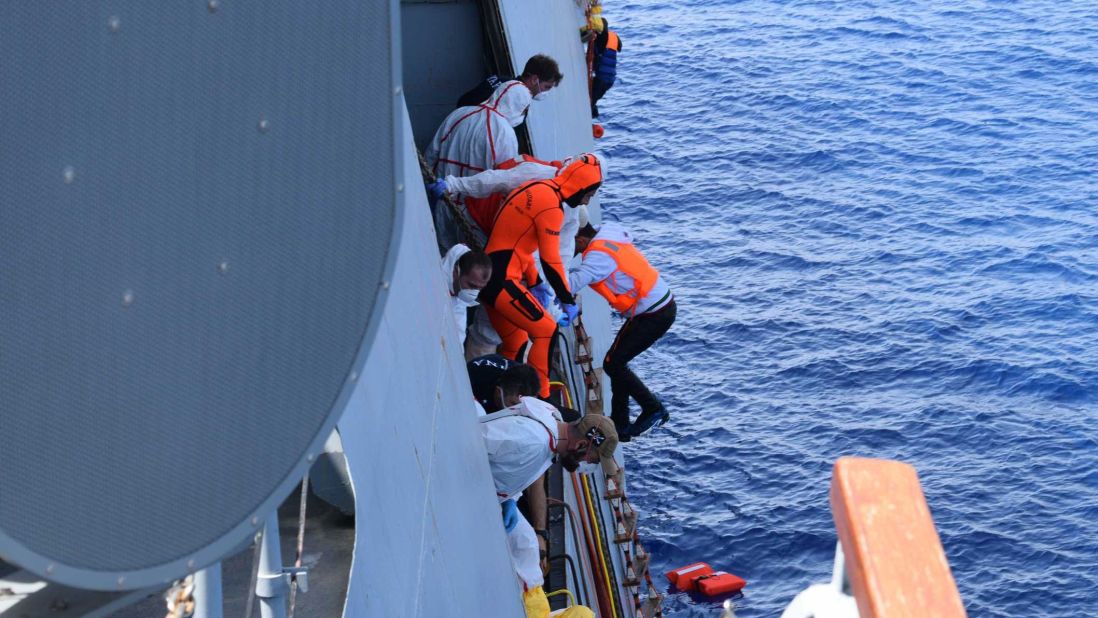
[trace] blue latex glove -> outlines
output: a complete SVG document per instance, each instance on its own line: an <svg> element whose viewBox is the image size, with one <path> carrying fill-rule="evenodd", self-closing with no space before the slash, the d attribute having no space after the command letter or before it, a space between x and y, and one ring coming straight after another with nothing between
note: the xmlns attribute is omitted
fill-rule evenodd
<svg viewBox="0 0 1098 618"><path fill-rule="evenodd" d="M573 323L580 313L578 306L575 304L568 304L566 303L561 305L561 308L565 315L558 321L558 326L568 326Z"/></svg>
<svg viewBox="0 0 1098 618"><path fill-rule="evenodd" d="M515 528L519 520L519 512L516 504L513 499L509 499L501 503L502 517L506 532L509 533Z"/></svg>
<svg viewBox="0 0 1098 618"><path fill-rule="evenodd" d="M432 203L438 201L442 196L445 193L449 190L447 183L442 178L432 183L427 184L426 188L429 198Z"/></svg>
<svg viewBox="0 0 1098 618"><path fill-rule="evenodd" d="M549 308L553 298L553 291L547 282L543 281L529 290L535 298L541 304L543 308Z"/></svg>

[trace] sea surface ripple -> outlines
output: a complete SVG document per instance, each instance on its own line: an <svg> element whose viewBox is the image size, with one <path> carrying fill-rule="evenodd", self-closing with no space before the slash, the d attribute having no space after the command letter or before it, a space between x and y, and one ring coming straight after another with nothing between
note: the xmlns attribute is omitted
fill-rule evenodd
<svg viewBox="0 0 1098 618"><path fill-rule="evenodd" d="M673 410L671 424L625 446L631 497L642 512L642 536L653 555L653 573L701 559L747 578L746 596L737 602L740 617L775 616L806 585L829 580L836 539L827 497L832 463L841 455L902 459L916 467L970 616L1098 616L1098 160L1098 11L1092 2L970 2L621 0L606 4L605 15L623 39L618 82L600 104L607 133L600 146L611 159L602 208L634 229L642 249L669 280L679 301L679 320L662 342L636 361L636 368ZM671 593L667 616L714 616L717 604Z"/></svg>

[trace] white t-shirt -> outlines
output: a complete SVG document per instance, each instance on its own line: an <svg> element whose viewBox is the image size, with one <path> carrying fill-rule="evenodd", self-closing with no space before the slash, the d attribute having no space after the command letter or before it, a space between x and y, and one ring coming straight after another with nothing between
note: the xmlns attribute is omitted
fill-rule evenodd
<svg viewBox="0 0 1098 618"><path fill-rule="evenodd" d="M559 413L554 406L535 398L523 397L519 404L482 417L480 425L499 502L517 497L550 467L558 437L557 424L560 420Z"/></svg>

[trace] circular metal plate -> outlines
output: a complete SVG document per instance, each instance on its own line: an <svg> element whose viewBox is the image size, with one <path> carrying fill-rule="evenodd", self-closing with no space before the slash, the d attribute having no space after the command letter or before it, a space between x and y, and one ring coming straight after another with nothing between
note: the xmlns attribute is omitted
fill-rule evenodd
<svg viewBox="0 0 1098 618"><path fill-rule="evenodd" d="M88 588L134 588L161 583L214 561L246 539L295 484L333 427L368 342L391 256L396 222L394 96L391 3L362 2L331 8L308 2L210 3L203 0L172 3L6 3L0 7L0 136L0 485L0 557L63 583Z"/></svg>

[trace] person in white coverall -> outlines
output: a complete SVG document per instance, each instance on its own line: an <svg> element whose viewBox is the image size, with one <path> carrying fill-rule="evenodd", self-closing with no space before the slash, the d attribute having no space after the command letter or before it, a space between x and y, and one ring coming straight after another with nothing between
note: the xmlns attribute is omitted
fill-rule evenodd
<svg viewBox="0 0 1098 618"><path fill-rule="evenodd" d="M483 252L473 251L465 244L456 244L448 251L442 260L442 272L450 293L451 309L459 334L459 341L464 345L467 328L467 309L478 305L476 298L480 291L487 283L491 275L492 267L491 261Z"/></svg>
<svg viewBox="0 0 1098 618"><path fill-rule="evenodd" d="M533 608L545 608L536 612L542 616L548 615L548 603L541 588L544 582L540 561L538 540L534 530L517 509L515 499L538 480L556 458L566 470L575 471L581 462L602 463L604 472L615 473L617 469L613 454L619 440L611 420L600 414L585 415L575 422L565 424L555 406L536 398L523 396L519 403L479 419L492 476L500 503L514 567L523 584L528 616Z"/></svg>
<svg viewBox="0 0 1098 618"><path fill-rule="evenodd" d="M484 103L476 106L460 107L449 114L439 128L424 153L425 160L434 175L439 178L450 176L460 177L469 176L491 169L518 156L518 141L513 128L523 121L525 112L533 99L529 89L522 81L514 80L500 85ZM457 243L457 225L446 206L432 204L440 247L444 251Z"/></svg>

